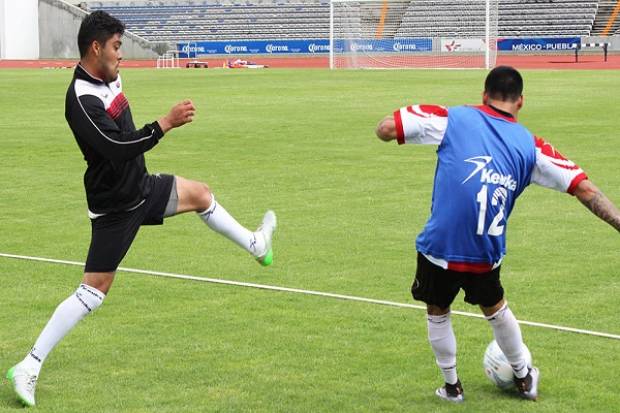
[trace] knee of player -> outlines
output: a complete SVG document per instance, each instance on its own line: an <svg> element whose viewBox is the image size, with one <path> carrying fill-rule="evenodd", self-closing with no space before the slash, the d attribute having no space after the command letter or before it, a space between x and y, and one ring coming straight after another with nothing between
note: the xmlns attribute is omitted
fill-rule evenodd
<svg viewBox="0 0 620 413"><path fill-rule="evenodd" d="M211 205L213 197L208 185L204 183L200 183L199 188L196 195L196 200L197 206L199 210L204 210L208 209Z"/></svg>

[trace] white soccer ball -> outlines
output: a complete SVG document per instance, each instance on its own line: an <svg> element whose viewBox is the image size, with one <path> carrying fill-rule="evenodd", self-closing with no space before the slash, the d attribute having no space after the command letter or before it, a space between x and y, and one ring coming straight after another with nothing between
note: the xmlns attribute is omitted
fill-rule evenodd
<svg viewBox="0 0 620 413"><path fill-rule="evenodd" d="M487 347L483 360L483 365L484 371L489 380L502 389L510 388L514 386L514 374L512 368L504 354L495 340L493 340ZM530 351L524 343L523 346L523 350L526 360L527 365L531 368L532 364L532 357Z"/></svg>

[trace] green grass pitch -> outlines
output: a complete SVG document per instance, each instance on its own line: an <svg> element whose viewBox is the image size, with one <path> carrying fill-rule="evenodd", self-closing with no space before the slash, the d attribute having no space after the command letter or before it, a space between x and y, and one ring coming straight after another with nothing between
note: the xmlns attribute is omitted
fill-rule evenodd
<svg viewBox="0 0 620 413"><path fill-rule="evenodd" d="M428 217L436 148L384 144L374 137L375 123L398 107L411 103L478 104L485 71L326 71L322 70L206 71L123 70L124 89L138 127L165 114L171 105L184 98L193 98L198 110L194 123L170 133L146 156L150 172L167 172L208 183L221 203L246 226L255 227L268 207L278 213L274 266L265 269L227 240L214 234L193 214L173 217L162 227L143 227L122 266L410 302L409 289L415 266L414 239ZM538 403L524 402L493 387L482 372L481 359L492 333L484 320L454 316L460 376L465 388L466 403L455 407L436 398L432 392L442 381L426 338L425 312L324 298L119 273L105 304L67 336L48 358L37 385L38 412L614 412L620 404L618 388L619 341L525 326L522 333L542 374ZM0 252L84 261L90 236L82 179L85 164L64 119L64 98L71 70L1 70L0 75ZM620 293L618 232L601 222L572 197L533 186L518 201L508 228L508 253L501 276L516 318L619 334L618 301ZM524 71L526 101L519 121L581 166L614 203L620 204L620 132L620 73L616 71ZM0 368L3 372L24 356L58 303L74 291L81 277L81 268L0 258ZM20 410L5 379L0 384L0 412ZM458 297L452 309L478 312Z"/></svg>

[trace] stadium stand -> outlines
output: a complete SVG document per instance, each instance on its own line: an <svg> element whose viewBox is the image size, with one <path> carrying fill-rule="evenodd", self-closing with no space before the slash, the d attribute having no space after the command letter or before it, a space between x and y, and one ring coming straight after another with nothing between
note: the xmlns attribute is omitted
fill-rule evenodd
<svg viewBox="0 0 620 413"><path fill-rule="evenodd" d="M500 36L509 37L565 36L589 36L594 22L598 7L598 2L594 0L585 1L579 0L522 0L517 2L500 2L499 18Z"/></svg>
<svg viewBox="0 0 620 413"><path fill-rule="evenodd" d="M275 0L274 1L236 2L188 2L182 3L162 2L155 5L149 5L133 2L129 4L125 3L89 3L91 10L104 9L123 21L129 30L140 36L153 41L216 40L279 39L326 37L329 31L329 3L318 1L299 1Z"/></svg>
<svg viewBox="0 0 620 413"><path fill-rule="evenodd" d="M506 1L502 0L499 4L499 37L574 36L589 35L594 21L597 9L597 1L567 0L528 0ZM473 27L470 23L464 24L458 24L462 22L480 21L483 28L485 17L483 7L472 8L478 12L463 14L463 8L450 7L457 4L458 0L416 0L407 10L397 34L403 37L415 37L426 36L430 33L437 36L458 36L467 37L476 34L461 30L456 32L454 27Z"/></svg>
<svg viewBox="0 0 620 413"><path fill-rule="evenodd" d="M177 41L275 39L327 38L329 33L329 0L221 0L163 1L93 2L87 4L91 10L104 9L122 20L130 31L151 41ZM597 0L499 0L499 37L572 36L586 36L591 34L599 4ZM426 37L430 34L440 36L466 36L472 33L454 31L459 21L484 20L484 13L463 14L462 7L451 7L460 4L463 0L415 0L392 8L390 18L397 22L382 34L386 37ZM358 24L361 36L374 37L376 24L372 21L350 20L352 25ZM601 0L601 4L616 2Z"/></svg>

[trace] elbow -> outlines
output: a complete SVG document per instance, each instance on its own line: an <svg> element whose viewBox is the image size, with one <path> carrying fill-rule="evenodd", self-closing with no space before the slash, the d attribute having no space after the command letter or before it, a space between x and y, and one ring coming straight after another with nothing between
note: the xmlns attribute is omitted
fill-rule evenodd
<svg viewBox="0 0 620 413"><path fill-rule="evenodd" d="M395 124L393 118L387 117L379 122L375 130L376 135L381 141L388 142L394 140L396 136Z"/></svg>
<svg viewBox="0 0 620 413"><path fill-rule="evenodd" d="M383 122L381 122L376 126L375 131L375 133L378 139L379 138L380 140L384 140L383 136L384 136L385 131L383 126Z"/></svg>

